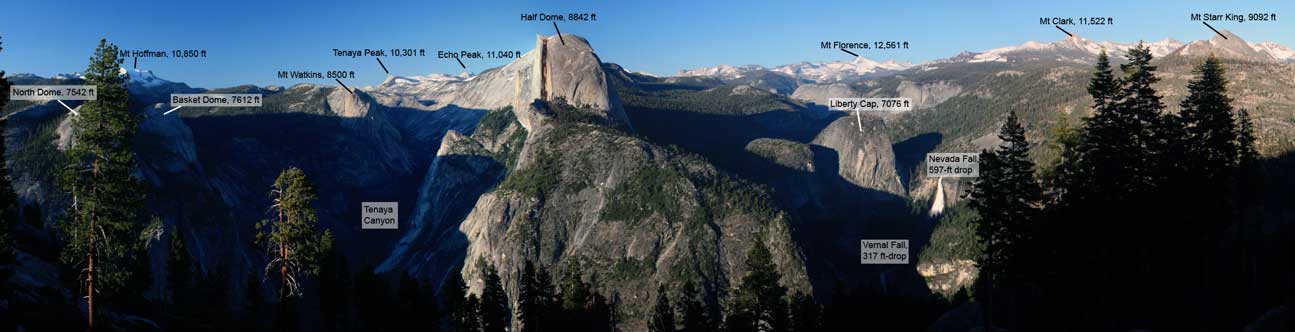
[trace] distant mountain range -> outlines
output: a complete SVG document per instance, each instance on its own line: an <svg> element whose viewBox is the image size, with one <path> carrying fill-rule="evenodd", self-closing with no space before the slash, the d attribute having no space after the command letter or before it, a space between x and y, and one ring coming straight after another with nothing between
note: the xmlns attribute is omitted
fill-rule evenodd
<svg viewBox="0 0 1295 332"><path fill-rule="evenodd" d="M840 81L861 78L871 75L882 75L909 68L914 64L906 62L897 62L893 60L882 62L874 61L864 57L857 57L853 60L847 61L819 62L803 62L778 66L773 68L767 68L757 65L747 65L739 67L724 65L681 71L675 76L706 76L724 79L735 79L756 71L771 71L787 75L794 78L819 82L824 81Z"/></svg>
<svg viewBox="0 0 1295 332"><path fill-rule="evenodd" d="M860 56L853 60L815 63L805 62L784 65L768 68L758 65L733 66L727 64L679 71L675 77L710 77L726 80L734 80L763 71L780 73L796 79L820 83L856 81L860 79L885 76L907 69L944 63L1015 62L1050 60L1083 63L1091 63L1103 49L1115 59L1139 43L1144 43L1156 58L1175 54L1204 56L1212 53L1220 57L1261 62L1295 62L1295 50L1274 42L1249 43L1228 30L1220 30L1226 39L1217 35L1210 39L1184 43L1172 38L1151 42L1135 42L1123 43L1107 41L1096 41L1076 35L1052 42L1028 41L1019 45L996 48L981 52L963 52L955 56L918 64L889 60L880 62Z"/></svg>

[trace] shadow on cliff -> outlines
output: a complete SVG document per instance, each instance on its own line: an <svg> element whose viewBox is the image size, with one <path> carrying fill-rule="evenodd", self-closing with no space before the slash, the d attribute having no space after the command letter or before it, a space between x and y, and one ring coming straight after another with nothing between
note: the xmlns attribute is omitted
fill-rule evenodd
<svg viewBox="0 0 1295 332"><path fill-rule="evenodd" d="M199 163L206 172L211 186L218 188L223 200L231 207L241 238L250 243L255 222L265 218L270 204L268 193L271 185L280 172L290 167L301 167L320 194L315 205L321 226L332 230L338 244L356 267L375 264L384 259L406 228L416 202L419 187L445 130L460 128L426 123L435 119L412 112L426 112L417 110L383 109L397 131L391 132L372 131L364 122L373 120L300 113L267 113L187 117L183 119L192 132ZM362 202L399 202L400 230L361 230L361 206ZM417 128L420 124L437 126L439 134L410 132L407 128ZM478 121L485 111L460 109L465 115Z"/></svg>
<svg viewBox="0 0 1295 332"><path fill-rule="evenodd" d="M469 243L467 236L459 228L469 215L482 195L494 190L506 174L505 167L495 159L487 156L467 155L446 155L438 157L428 177L420 192L415 213L410 220L419 223L416 234L407 235L382 265L378 267L377 272L384 274L391 280L399 280L400 274L407 274L437 288L452 273L458 273L463 265ZM443 185L443 179L455 178L449 181L450 187L434 188L430 186Z"/></svg>
<svg viewBox="0 0 1295 332"><path fill-rule="evenodd" d="M827 126L847 113L829 111L821 105L811 105L807 109L788 111L781 110L749 115L726 115L662 109L627 107L627 111L639 134L654 142L674 145L703 156L720 168L770 188L779 205L794 214L793 235L803 250L807 271L817 299L830 299L835 287L842 286L856 290L922 299L932 296L915 268L918 249L926 244L931 228L921 213L909 207L905 198L890 193L854 185L839 175L839 153L831 149L810 143ZM746 145L757 138L777 138L808 144L814 154L814 172L788 168L746 151ZM860 265L859 243L860 239L910 239L909 265Z"/></svg>
<svg viewBox="0 0 1295 332"><path fill-rule="evenodd" d="M943 142L943 134L936 132L931 132L918 135L891 145L895 155L895 170L906 190L910 190L913 188L908 188L914 175L923 173L917 169L921 164L926 154L931 152Z"/></svg>

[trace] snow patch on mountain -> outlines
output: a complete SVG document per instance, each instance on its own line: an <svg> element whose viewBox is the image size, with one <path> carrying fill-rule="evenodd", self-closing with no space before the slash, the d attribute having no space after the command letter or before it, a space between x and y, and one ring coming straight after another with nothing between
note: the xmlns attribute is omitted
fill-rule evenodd
<svg viewBox="0 0 1295 332"><path fill-rule="evenodd" d="M804 62L796 64L791 64L775 67L772 71L783 73L793 77L818 81L839 81L851 77L883 72L904 70L914 65L908 62L898 62L890 59L884 62L879 62L863 57L857 57L853 60L849 61L821 62L817 63Z"/></svg>
<svg viewBox="0 0 1295 332"><path fill-rule="evenodd" d="M1253 43L1248 44L1257 51L1268 54L1270 56L1278 60L1288 62L1295 61L1295 50L1274 42L1266 41L1265 42Z"/></svg>
<svg viewBox="0 0 1295 332"><path fill-rule="evenodd" d="M136 83L144 87L152 88L166 84L172 83L174 82L159 78L150 70L140 70L138 69L128 70L124 68L119 68L119 74L128 76L128 83Z"/></svg>
<svg viewBox="0 0 1295 332"><path fill-rule="evenodd" d="M376 86L367 86L362 88L362 90L369 91L381 91L386 93L402 95L424 95L436 91L443 91L447 86L458 84L476 78L469 73L465 72L458 75L452 75L437 73L421 76L390 76L383 82Z"/></svg>
<svg viewBox="0 0 1295 332"><path fill-rule="evenodd" d="M840 81L872 74L880 74L903 70L913 66L913 63L890 60L880 62L863 57L856 57L855 59L829 62L804 62L782 65L770 68L758 65L735 66L724 64L716 66L680 71L674 76L679 77L699 76L726 79L736 79L755 71L770 71L780 73L794 78L822 82Z"/></svg>
<svg viewBox="0 0 1295 332"><path fill-rule="evenodd" d="M744 73L759 70L765 70L764 66L754 65L747 65L739 67L724 64L716 66L699 68L690 70L682 70L674 76L682 77L693 76L697 76L716 77L724 79L732 79L740 77Z"/></svg>
<svg viewBox="0 0 1295 332"><path fill-rule="evenodd" d="M964 53L949 59L952 63L960 60L971 63L988 62L1006 62L1051 59L1062 61L1076 61L1085 62L1093 59L1104 50L1113 57L1126 52L1139 43L1143 43L1151 52L1153 56L1159 57L1168 54L1182 46L1182 42L1169 38L1160 41L1150 42L1121 43L1106 41L1095 41L1079 36L1071 36L1061 40L1048 43L1029 41L1019 45L991 49L980 53Z"/></svg>
<svg viewBox="0 0 1295 332"><path fill-rule="evenodd" d="M1227 29L1219 31L1219 34L1207 40L1193 41L1172 53L1185 56L1213 56L1224 58L1263 62L1276 62L1280 60L1267 50L1254 47L1254 44L1248 43L1243 39Z"/></svg>

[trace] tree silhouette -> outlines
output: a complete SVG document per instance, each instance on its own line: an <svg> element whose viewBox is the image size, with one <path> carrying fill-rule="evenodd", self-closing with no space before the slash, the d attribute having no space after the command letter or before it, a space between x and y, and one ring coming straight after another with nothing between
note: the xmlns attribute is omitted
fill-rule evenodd
<svg viewBox="0 0 1295 332"><path fill-rule="evenodd" d="M142 120L141 116L128 110L129 94L124 85L127 76L121 74L121 62L116 45L101 39L84 74L86 84L96 86L96 99L84 102L73 116L73 146L66 151L70 161L61 177L63 187L71 193L72 203L58 227L66 242L61 261L80 273L87 306L87 323L93 330L95 314L95 297L100 294L113 292L123 285L130 275L128 264L135 238L138 233L144 197L141 183L130 175L135 166L135 156L132 150L135 133Z"/></svg>
<svg viewBox="0 0 1295 332"><path fill-rule="evenodd" d="M648 327L648 332L675 332L675 324L674 309L671 304L667 295L667 291L664 285L660 285L658 289L653 311Z"/></svg>
<svg viewBox="0 0 1295 332"><path fill-rule="evenodd" d="M763 332L774 331L779 332L788 330L787 321L786 288L780 284L781 276L772 260L772 255L764 244L762 238L758 237L747 254L746 266L748 273L742 278L740 286L734 293L734 300L728 320L728 331L756 331Z"/></svg>

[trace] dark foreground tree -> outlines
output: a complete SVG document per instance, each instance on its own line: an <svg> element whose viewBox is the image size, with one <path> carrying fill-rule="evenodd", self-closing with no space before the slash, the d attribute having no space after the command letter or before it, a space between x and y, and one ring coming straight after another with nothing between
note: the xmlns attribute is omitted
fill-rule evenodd
<svg viewBox="0 0 1295 332"><path fill-rule="evenodd" d="M674 307L671 304L667 295L667 290L664 285L660 285L658 289L653 311L648 327L648 332L672 332L676 331L674 311Z"/></svg>
<svg viewBox="0 0 1295 332"><path fill-rule="evenodd" d="M790 331L795 332L811 332L820 330L822 317L821 308L810 296L798 291L791 296L789 303L790 307Z"/></svg>
<svg viewBox="0 0 1295 332"><path fill-rule="evenodd" d="M680 293L682 297L679 301L681 315L681 328L680 332L699 332L712 331L717 329L715 322L717 320L712 318L706 305L700 297L700 293L692 280L687 280L682 288Z"/></svg>
<svg viewBox="0 0 1295 332"><path fill-rule="evenodd" d="M471 331L464 328L467 318L471 311L475 311L475 308L465 303L467 294L467 287L458 268L451 268L451 272L447 278L442 284L438 296L442 302L441 307L445 308L447 318L445 324L449 331Z"/></svg>
<svg viewBox="0 0 1295 332"><path fill-rule="evenodd" d="M1020 287L1025 280L1029 280L1030 271L1035 268L1029 255L1036 230L1034 223L1041 203L1042 191L1034 175L1034 165L1029 156L1029 145L1025 137L1025 132L1014 111L1009 113L998 136L1004 143L995 151L981 151L980 156L980 173L968 193L968 206L974 209L980 217L976 225L976 232L982 243L982 251L978 263L980 270L979 276L980 292L985 298L986 325L993 324L993 298L999 287Z"/></svg>
<svg viewBox="0 0 1295 332"><path fill-rule="evenodd" d="M1186 133L1185 139L1188 161L1203 184L1217 184L1227 177L1231 176L1233 167L1237 164L1237 123L1231 103L1232 99L1227 96L1227 82L1224 69L1216 57L1212 56L1195 68L1196 77L1188 83L1188 95L1181 103L1182 109L1179 114Z"/></svg>
<svg viewBox="0 0 1295 332"><path fill-rule="evenodd" d="M319 275L322 259L332 246L332 236L330 231L319 231L317 224L317 216L312 205L317 196L315 189L301 169L293 167L282 172L273 184L270 194L273 204L271 208L276 213L276 218L264 220L258 223L256 240L259 245L263 246L270 258L264 269L265 278L277 277L280 285L279 294L281 299L302 295L301 285L306 277Z"/></svg>
<svg viewBox="0 0 1295 332"><path fill-rule="evenodd" d="M87 323L93 328L95 313L95 297L101 294L110 294L123 285L130 275L128 261L134 257L132 253L133 240L138 233L144 196L142 186L131 174L136 164L132 146L136 131L142 119L139 115L128 110L129 96L124 84L126 77L119 73L121 62L117 46L101 39L84 74L86 84L96 86L96 99L85 102L72 117L74 142L67 152L69 163L61 177L62 187L71 194L72 202L58 227L66 244L60 259L74 271L79 271L87 307Z"/></svg>
<svg viewBox="0 0 1295 332"><path fill-rule="evenodd" d="M481 292L479 313L482 332L503 332L508 328L511 316L511 312L508 305L508 299L502 285L501 279L495 267L491 264L482 262L482 276L483 288Z"/></svg>
<svg viewBox="0 0 1295 332"><path fill-rule="evenodd" d="M781 276L772 260L772 255L758 236L757 239L748 252L746 264L747 274L742 279L739 287L734 292L735 297L728 318L727 331L776 332L788 331L786 296L787 289L780 284Z"/></svg>
<svg viewBox="0 0 1295 332"><path fill-rule="evenodd" d="M15 262L15 247L13 237L11 233L17 221L17 200L8 175L7 168L0 162L0 280L8 280L14 271L13 266ZM0 69L0 110L3 110L9 99L8 92L11 84L5 79L5 72ZM0 135L0 161L5 155L6 139L5 135ZM6 283L0 282L0 295L5 294ZM7 128L5 119L0 119L0 129ZM0 321L4 321L4 314L0 312ZM0 42L0 52L3 52L2 42Z"/></svg>

